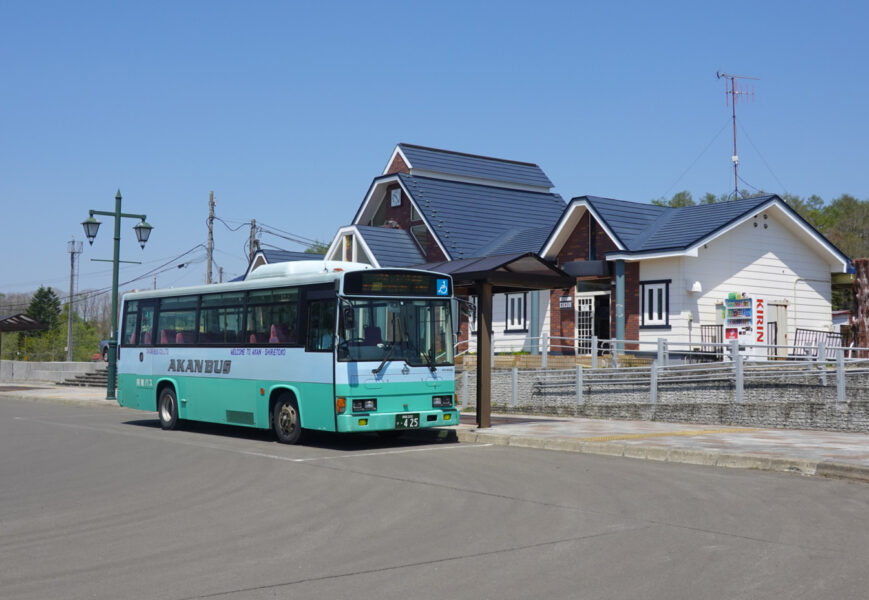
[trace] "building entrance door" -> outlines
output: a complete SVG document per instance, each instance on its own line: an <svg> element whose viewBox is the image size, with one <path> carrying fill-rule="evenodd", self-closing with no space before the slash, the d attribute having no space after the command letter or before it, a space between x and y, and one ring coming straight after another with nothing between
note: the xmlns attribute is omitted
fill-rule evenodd
<svg viewBox="0 0 869 600"><path fill-rule="evenodd" d="M586 293L577 293L575 302L576 310L575 320L576 326L576 349L579 354L591 354L592 336L596 336L600 339L610 339L610 295L606 292ZM600 352L599 346L596 352Z"/></svg>

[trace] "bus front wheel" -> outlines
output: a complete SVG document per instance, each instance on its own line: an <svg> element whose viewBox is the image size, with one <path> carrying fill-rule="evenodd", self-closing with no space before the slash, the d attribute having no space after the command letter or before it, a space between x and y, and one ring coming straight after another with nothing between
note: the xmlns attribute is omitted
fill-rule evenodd
<svg viewBox="0 0 869 600"><path fill-rule="evenodd" d="M178 411L177 398L174 389L170 387L164 387L160 393L158 403L158 414L161 427L165 430L170 430L175 429L178 423Z"/></svg>
<svg viewBox="0 0 869 600"><path fill-rule="evenodd" d="M287 444L297 444L301 438L302 432L300 421L300 416L297 403L293 397L289 394L282 394L277 400L274 405L272 415L272 422L274 432L278 441Z"/></svg>

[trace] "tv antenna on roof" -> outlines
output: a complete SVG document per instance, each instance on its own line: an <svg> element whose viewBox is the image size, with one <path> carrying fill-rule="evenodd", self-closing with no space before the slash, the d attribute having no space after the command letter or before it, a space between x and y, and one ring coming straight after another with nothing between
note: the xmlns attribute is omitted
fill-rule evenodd
<svg viewBox="0 0 869 600"><path fill-rule="evenodd" d="M732 158L734 173L734 190L735 198L739 198L738 183L738 159L737 144L736 121L736 105L740 96L750 97L754 98L754 90L752 85L752 90L738 89L737 79L752 80L760 80L756 77L729 74L718 71L715 76L720 79L726 79L726 94L727 102L732 108L733 138L733 151Z"/></svg>

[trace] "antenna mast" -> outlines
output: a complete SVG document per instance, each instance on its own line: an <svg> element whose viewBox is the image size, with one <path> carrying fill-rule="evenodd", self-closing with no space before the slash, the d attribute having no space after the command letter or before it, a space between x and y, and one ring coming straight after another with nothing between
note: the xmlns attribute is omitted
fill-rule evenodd
<svg viewBox="0 0 869 600"><path fill-rule="evenodd" d="M754 94L753 86L751 91L738 89L737 79L758 80L760 78L749 76L744 76L729 74L718 71L716 75L718 79L726 78L726 96L727 102L732 108L733 146L733 153L731 158L733 163L734 175L734 198L738 199L739 195L738 186L738 162L736 122L736 106L739 96L749 96L753 98Z"/></svg>

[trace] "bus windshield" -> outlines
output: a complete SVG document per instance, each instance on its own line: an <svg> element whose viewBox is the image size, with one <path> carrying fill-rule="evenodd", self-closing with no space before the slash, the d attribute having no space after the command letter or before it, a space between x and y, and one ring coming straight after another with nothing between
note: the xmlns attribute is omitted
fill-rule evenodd
<svg viewBox="0 0 869 600"><path fill-rule="evenodd" d="M416 299L344 298L341 302L337 357L339 361L348 362L401 360L412 366L427 366L431 368L452 365L454 358L450 304L448 300Z"/></svg>

